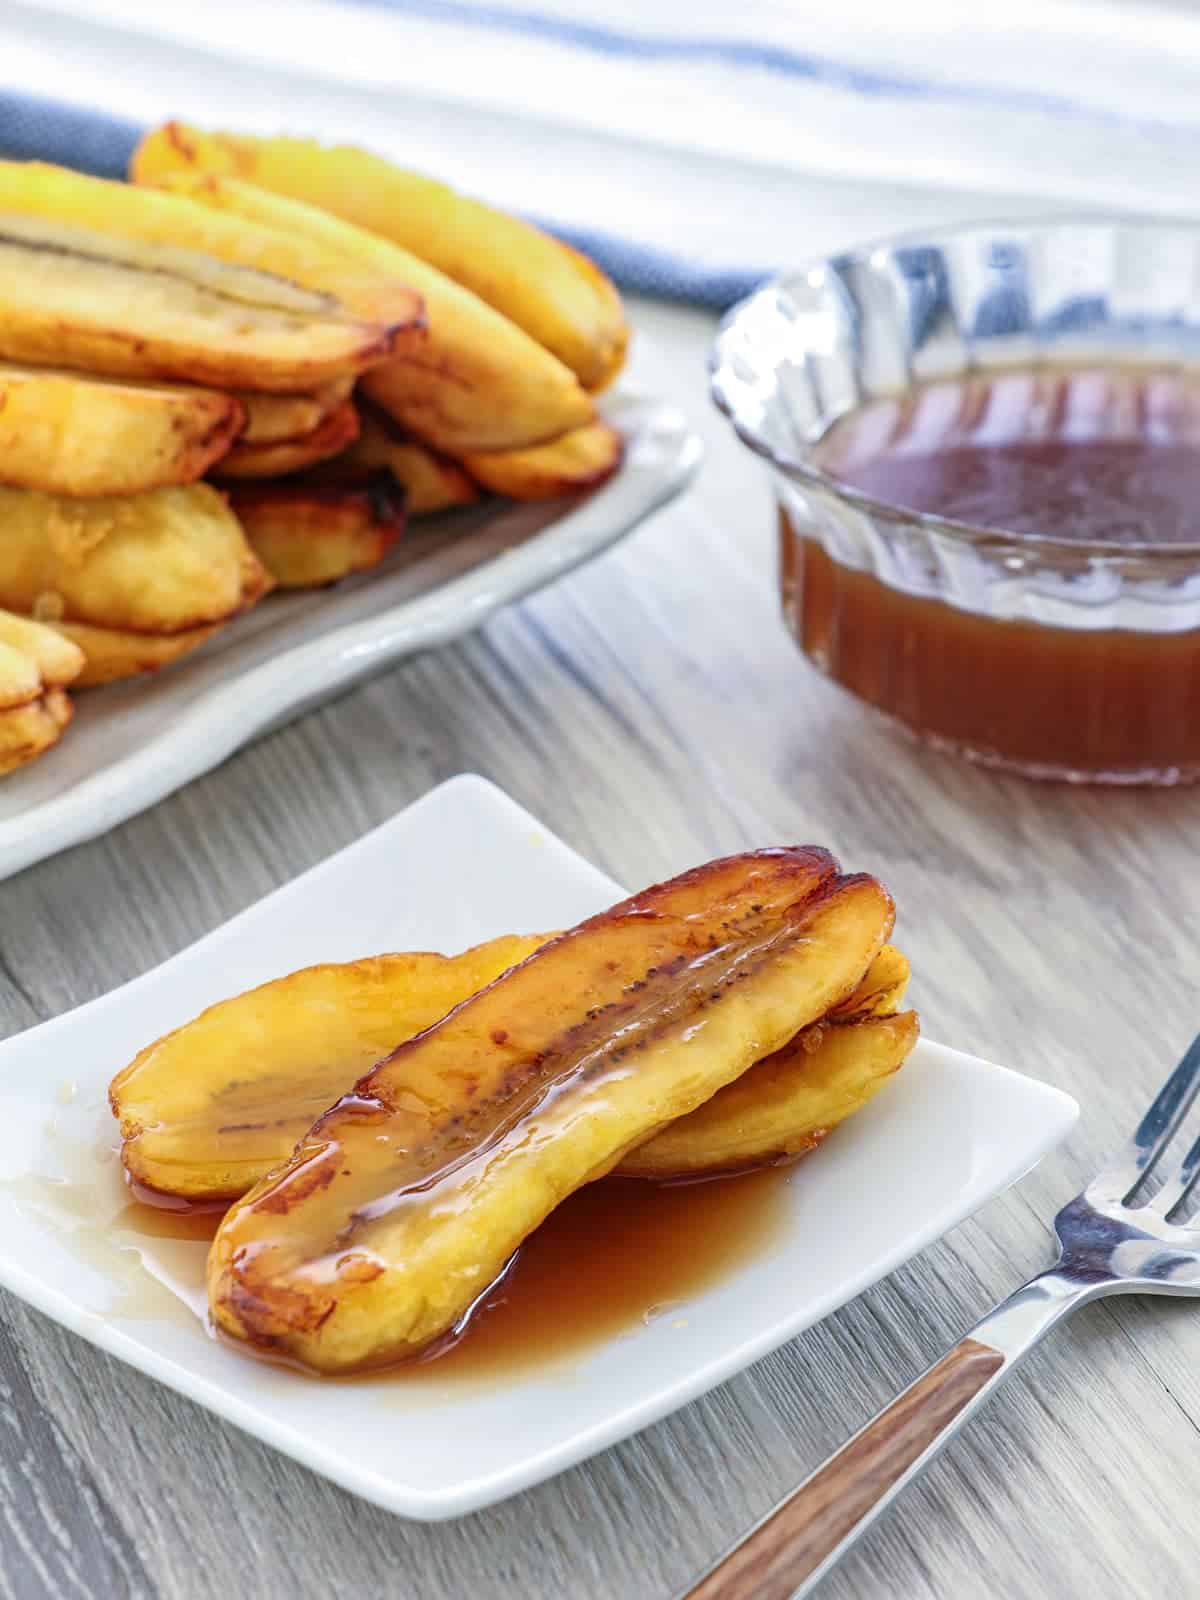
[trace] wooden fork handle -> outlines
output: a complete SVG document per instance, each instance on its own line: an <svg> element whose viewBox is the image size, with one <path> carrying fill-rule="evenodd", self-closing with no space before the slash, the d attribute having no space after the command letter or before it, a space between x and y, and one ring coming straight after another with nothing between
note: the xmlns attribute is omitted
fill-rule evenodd
<svg viewBox="0 0 1200 1600"><path fill-rule="evenodd" d="M874 1512L890 1499L923 1456L933 1448L999 1374L1008 1359L1002 1351L968 1336L915 1382L786 1499L747 1538L720 1561L682 1600L792 1600Z"/></svg>

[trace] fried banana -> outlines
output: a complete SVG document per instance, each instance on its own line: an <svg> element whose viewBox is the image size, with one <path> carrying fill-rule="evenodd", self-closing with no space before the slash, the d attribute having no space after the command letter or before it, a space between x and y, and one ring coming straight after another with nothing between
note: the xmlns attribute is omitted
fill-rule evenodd
<svg viewBox="0 0 1200 1600"><path fill-rule="evenodd" d="M350 1090L357 1078L383 1054L433 1022L546 942L542 936L506 936L456 956L396 955L306 969L221 1002L142 1051L111 1082L110 1101L123 1135L122 1158L130 1174L145 1186L185 1199L211 1201L237 1199L287 1157L318 1115ZM624 1158L615 1170L623 1175L672 1170L680 1143L675 1133L704 1118L704 1142L689 1135L684 1143L688 1172L723 1168L733 1145L743 1166L778 1159L781 1152L805 1149L814 1127L830 1128L853 1110L834 1097L819 1098L823 1077L819 1059L810 1082L819 1095L774 1096L777 1114L753 1120L762 1143L746 1142L747 1125L733 1084L690 1116L670 1125ZM856 993L804 1034L805 1050L792 1049L793 1076L807 1072L820 1030L837 1019L842 1027L877 1015L859 1008L862 995L881 993L881 979L906 960L889 945L880 952ZM850 1059L831 1078L835 1092L848 1074L862 1076L854 1055L874 1043L870 1029L850 1033ZM659 1140L664 1142L667 1160L657 1160ZM773 1069L770 1083L786 1075Z"/></svg>
<svg viewBox="0 0 1200 1600"><path fill-rule="evenodd" d="M62 689L50 689L26 705L0 711L0 776L4 776L40 756L55 745L73 716L73 708L69 696Z"/></svg>
<svg viewBox="0 0 1200 1600"><path fill-rule="evenodd" d="M920 1033L916 1012L894 1015L903 999L910 973L908 960L895 946L884 945L855 990L819 1022L724 1089L690 1116L676 1121L627 1157L620 1170L624 1176L665 1179L709 1176L787 1159L816 1147L831 1129L863 1107L905 1061Z"/></svg>
<svg viewBox="0 0 1200 1600"><path fill-rule="evenodd" d="M164 634L151 633L70 621L55 622L47 625L83 652L85 662L74 687L87 688L160 670L199 648L227 622L251 608L275 587L274 580L247 542L240 554L241 578L241 600L235 612L218 622Z"/></svg>
<svg viewBox="0 0 1200 1600"><path fill-rule="evenodd" d="M22 617L0 611L0 777L27 763L54 745L71 719L72 706L65 687L76 679L83 665L82 652L51 630Z"/></svg>
<svg viewBox="0 0 1200 1600"><path fill-rule="evenodd" d="M109 1099L122 1135L122 1160L131 1177L148 1188L194 1200L237 1199L290 1154L315 1120L399 1041L424 1030L541 945L541 937L505 936L452 957L428 953L397 954L307 968L210 1007L197 1018L147 1047L111 1081Z"/></svg>
<svg viewBox="0 0 1200 1600"><path fill-rule="evenodd" d="M221 494L205 483L153 490L135 496L82 499L51 496L28 490L0 488L0 605L47 623L83 623L135 633L174 635L224 620L240 611L266 581L238 523Z"/></svg>
<svg viewBox="0 0 1200 1600"><path fill-rule="evenodd" d="M0 638L0 713L20 708L39 698L43 691L42 675L36 659Z"/></svg>
<svg viewBox="0 0 1200 1600"><path fill-rule="evenodd" d="M275 482L241 485L231 488L231 504L254 550L281 589L301 589L323 586L379 563L403 532L406 520L404 492L386 470L327 479L289 478Z"/></svg>
<svg viewBox="0 0 1200 1600"><path fill-rule="evenodd" d="M657 1133L656 1137L628 1155L619 1169L622 1175L663 1180L716 1176L791 1158L815 1148L833 1128L862 1108L902 1064L918 1040L919 1025L916 1012L820 1022L714 1095L706 1104Z"/></svg>
<svg viewBox="0 0 1200 1600"><path fill-rule="evenodd" d="M333 472L387 470L405 490L408 515L413 516L426 515L478 502L480 495L478 487L459 464L406 436L387 415L368 403L359 410L360 436L331 466Z"/></svg>
<svg viewBox="0 0 1200 1600"><path fill-rule="evenodd" d="M0 643L23 658L35 674L42 688L65 688L78 679L84 665L84 659L79 647L63 637L50 627L7 611L0 611ZM10 707L15 703L4 688L0 686L0 704Z"/></svg>
<svg viewBox="0 0 1200 1600"><path fill-rule="evenodd" d="M244 409L233 396L202 388L129 383L68 372L0 364L0 483L72 496L124 495L170 485L190 484L224 455L244 424Z"/></svg>
<svg viewBox="0 0 1200 1600"><path fill-rule="evenodd" d="M296 237L227 217L177 195L97 179L46 164L0 161L0 356L124 377L180 379L234 389L298 392L358 373L390 353L424 337L420 296L402 283Z"/></svg>
<svg viewBox="0 0 1200 1600"><path fill-rule="evenodd" d="M408 250L495 308L568 366L588 390L603 388L620 370L629 334L619 295L608 277L589 259L539 228L362 149L342 146L329 149L312 140L285 137L265 138L202 131L173 120L144 136L130 163L133 180L153 184L172 172L188 171L241 179L333 213Z"/></svg>
<svg viewBox="0 0 1200 1600"><path fill-rule="evenodd" d="M51 626L67 641L74 643L84 653L85 663L75 687L85 689L158 671L197 649L218 631L222 624L214 624L165 635L135 632L80 623L58 623ZM254 603L254 598L245 602L246 607Z"/></svg>
<svg viewBox="0 0 1200 1600"><path fill-rule="evenodd" d="M178 173L162 177L172 194L198 201L217 212L302 239L415 289L423 302L428 326L424 344L398 350L393 358L378 365L364 383L365 392L408 431L446 453L522 448L560 435L592 419L593 403L570 369L485 302L400 247L328 213L237 180Z"/></svg>
<svg viewBox="0 0 1200 1600"><path fill-rule="evenodd" d="M219 463L217 473L223 479L269 479L300 471L338 455L359 436L358 414L352 401L346 400L325 415L311 433L295 438L266 443L237 443Z"/></svg>
<svg viewBox="0 0 1200 1600"><path fill-rule="evenodd" d="M279 286L268 274L216 261L176 246L149 245L67 225L0 214L0 356L11 360L71 367L119 378L182 380L221 387L295 390L371 365L390 348L386 330L339 316L317 295L292 286Z"/></svg>
<svg viewBox="0 0 1200 1600"><path fill-rule="evenodd" d="M622 461L624 445L621 435L608 423L597 420L545 444L518 451L464 453L461 461L471 477L489 491L521 502L550 499L596 487L616 472Z"/></svg>
<svg viewBox="0 0 1200 1600"><path fill-rule="evenodd" d="M318 1121L290 1158L230 1210L216 1235L209 1259L209 1299L217 1326L228 1335L324 1372L347 1371L412 1356L457 1325L528 1234L573 1190L605 1174L665 1124L687 1114L848 996L890 932L894 908L884 888L867 876L840 878L833 858L817 849L779 849L716 861L636 896L553 940L382 1061Z"/></svg>
<svg viewBox="0 0 1200 1600"><path fill-rule="evenodd" d="M353 379L341 379L309 394L271 394L242 392L237 397L245 412L245 424L238 438L239 444L270 444L294 440L315 430L328 414L350 398L353 387Z"/></svg>
<svg viewBox="0 0 1200 1600"><path fill-rule="evenodd" d="M907 958L896 946L888 944L881 949L856 990L840 1005L832 1010L828 1020L853 1021L892 1014L898 1010L905 996L910 976L910 966Z"/></svg>

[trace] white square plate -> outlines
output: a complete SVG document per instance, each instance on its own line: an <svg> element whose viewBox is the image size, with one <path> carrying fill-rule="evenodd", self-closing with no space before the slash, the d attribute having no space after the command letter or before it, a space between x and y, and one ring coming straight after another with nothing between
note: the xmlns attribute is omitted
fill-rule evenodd
<svg viewBox="0 0 1200 1600"><path fill-rule="evenodd" d="M603 551L683 489L699 464L701 446L678 410L625 385L604 400L605 415L623 433L626 449L621 469L609 482L588 495L526 505L497 502L415 522L381 565L330 590L274 594L170 669L77 695L75 721L56 749L0 782L0 878L108 830L220 763L247 741L405 656L470 632L501 606L535 591Z"/></svg>
<svg viewBox="0 0 1200 1600"><path fill-rule="evenodd" d="M770 1249L706 1289L677 1316L655 1319L566 1363L484 1386L437 1378L436 1363L415 1386L389 1377L328 1384L248 1360L207 1335L196 1285L204 1245L123 1233L112 1124L104 1098L108 1080L143 1044L225 995L310 963L410 948L455 950L502 933L568 925L620 898L619 888L485 780L467 775L442 785L385 825L272 895L157 969L94 1003L0 1044L0 1282L73 1330L351 1490L396 1512L429 1520L464 1513L541 1480L659 1418L764 1355L853 1297L1012 1183L1063 1137L1078 1113L1074 1101L1050 1087L926 1041L874 1102L798 1169L786 1188L786 1215Z"/></svg>

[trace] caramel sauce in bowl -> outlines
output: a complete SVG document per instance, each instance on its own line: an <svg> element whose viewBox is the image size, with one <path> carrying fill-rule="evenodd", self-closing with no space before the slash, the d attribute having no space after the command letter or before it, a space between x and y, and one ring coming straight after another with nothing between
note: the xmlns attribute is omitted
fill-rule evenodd
<svg viewBox="0 0 1200 1600"><path fill-rule="evenodd" d="M881 573L837 559L807 501L783 492L781 513L781 577L785 616L807 658L825 674L931 743L1034 776L1163 782L1200 775L1200 625L1176 627L1170 599L1137 603L1128 579L1145 564L1145 586L1195 588L1200 542L1200 380L1169 373L1083 369L1050 374L1011 373L927 386L846 414L813 447L811 460L847 490L919 517L991 530L971 547L975 569L952 559L940 585L904 570L903 530L893 523L894 569ZM985 567L999 570L993 588L1013 590L1018 607L984 609Z"/></svg>
<svg viewBox="0 0 1200 1600"><path fill-rule="evenodd" d="M714 352L713 394L745 442L771 464L779 505L784 618L811 665L924 742L1025 776L1081 782L1169 784L1200 779L1200 228L1098 219L957 228L868 247L782 277L733 310Z"/></svg>

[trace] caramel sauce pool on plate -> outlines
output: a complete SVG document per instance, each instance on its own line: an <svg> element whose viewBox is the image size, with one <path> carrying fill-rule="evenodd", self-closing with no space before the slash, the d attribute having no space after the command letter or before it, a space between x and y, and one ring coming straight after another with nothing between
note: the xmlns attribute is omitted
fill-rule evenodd
<svg viewBox="0 0 1200 1600"><path fill-rule="evenodd" d="M492 1380L545 1370L659 1318L687 1321L690 1301L731 1272L764 1253L780 1238L787 1215L786 1185L791 1168L770 1168L695 1183L661 1184L612 1177L583 1188L564 1202L524 1244L504 1274L475 1310L459 1338L425 1359L362 1375L364 1382L387 1376L406 1383L447 1379ZM116 1220L124 1238L142 1238L149 1253L160 1240L210 1241L222 1213L149 1204L133 1198Z"/></svg>

